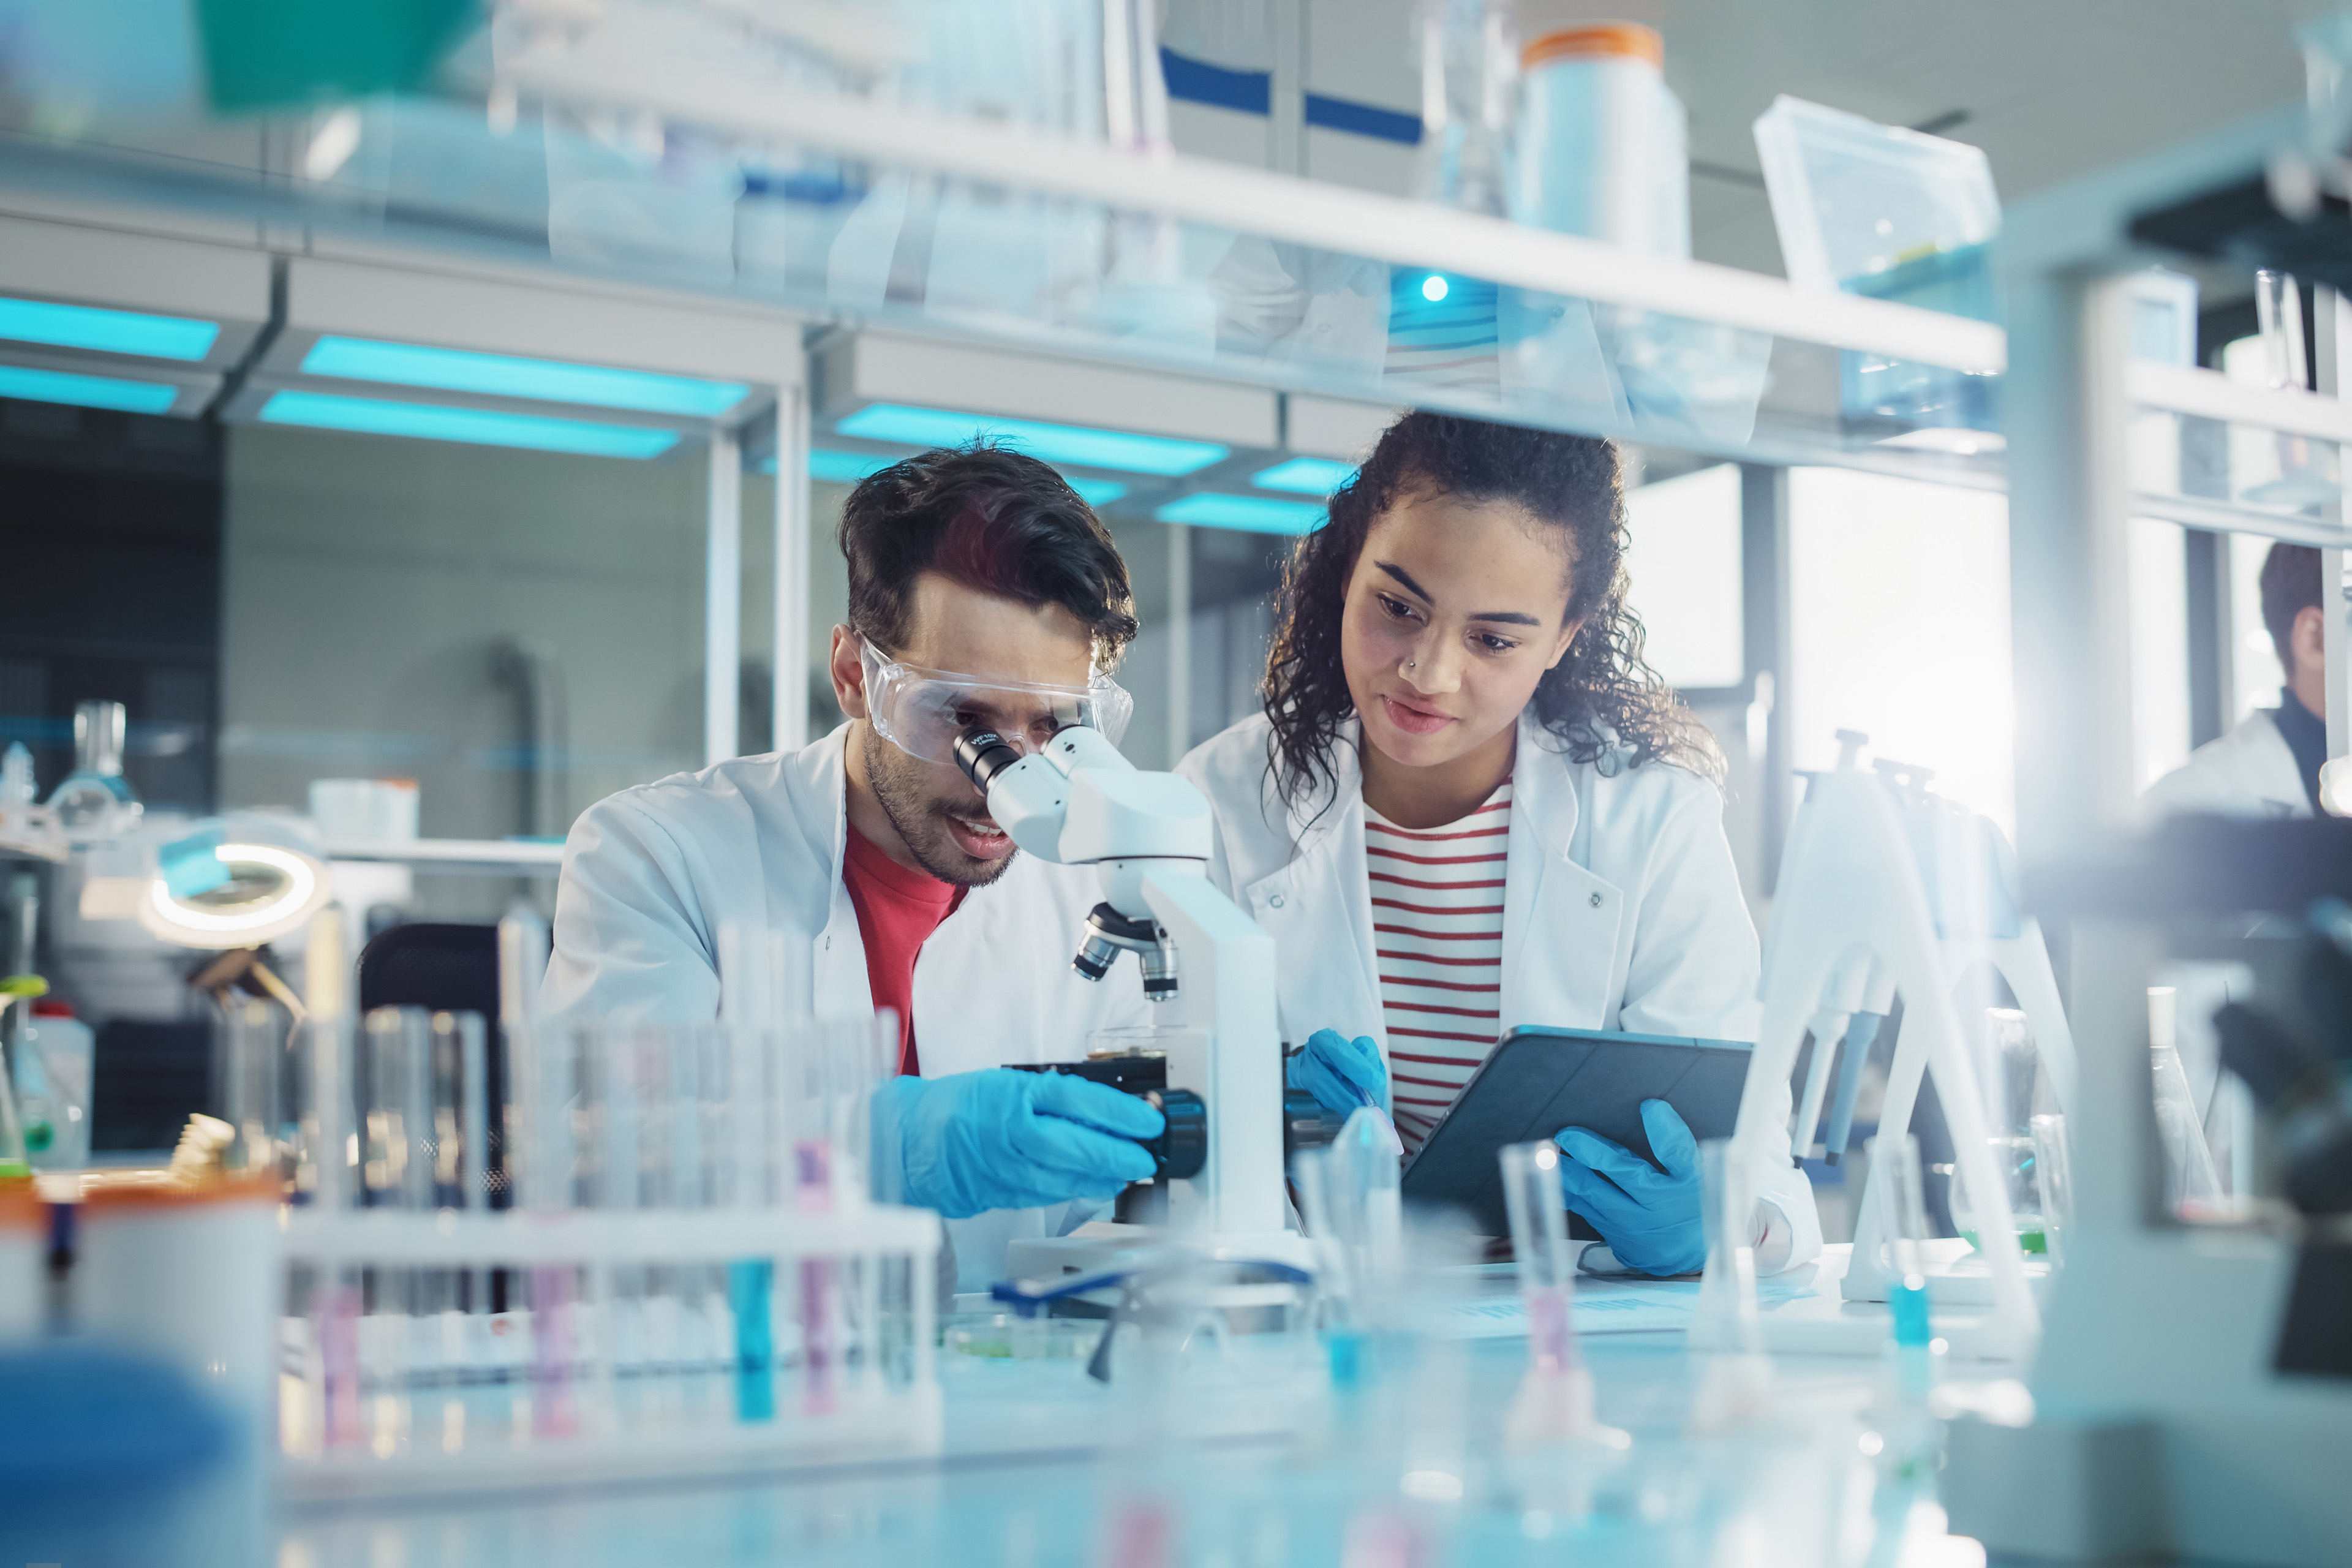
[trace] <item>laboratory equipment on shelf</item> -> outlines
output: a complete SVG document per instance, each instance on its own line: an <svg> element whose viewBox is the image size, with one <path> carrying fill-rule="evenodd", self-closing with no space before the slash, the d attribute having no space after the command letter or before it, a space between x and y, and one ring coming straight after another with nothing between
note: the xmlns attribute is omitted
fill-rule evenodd
<svg viewBox="0 0 2352 1568"><path fill-rule="evenodd" d="M52 861L64 861L71 849L57 814L38 802L33 759L22 742L12 742L0 763L0 853L28 856Z"/></svg>
<svg viewBox="0 0 2352 1568"><path fill-rule="evenodd" d="M2083 1091L2068 1111L2073 1223L2031 1376L2032 1409L1951 1426L1943 1479L1953 1527L2000 1552L2076 1562L2168 1557L2294 1566L2342 1563L2352 1523L2343 1457L2352 1453L2352 1279L2342 1228L2352 1188L2324 1178L2352 1168L2351 961L2322 903L2352 896L2352 823L2326 818L2267 821L2184 818L2035 869L2025 889L2030 908L2070 924ZM2218 1016L2224 1058L2262 1103L2253 1167L2263 1178L2252 1212L2200 1220L2163 1203L2164 1150L2155 1117L2148 984L2170 961L2242 963L2252 984Z"/></svg>
<svg viewBox="0 0 2352 1568"><path fill-rule="evenodd" d="M215 950L255 948L302 929L331 901L334 891L323 851L299 818L252 811L199 820L161 819L109 844L90 846L77 911L83 921L134 920L154 937L181 947Z"/></svg>
<svg viewBox="0 0 2352 1568"><path fill-rule="evenodd" d="M985 797L992 816L1024 851L1057 863L1097 866L1103 899L1088 916L1075 964L1080 973L1102 981L1125 951L1136 953L1145 994L1171 1026L1165 1047L1166 1082L1195 1091L1205 1105L1205 1150L1196 1174L1171 1183L1168 1231L1223 1255L1311 1267L1311 1249L1285 1225L1283 1066L1276 1015L1274 942L1204 875L1213 840L1209 804L1192 784L1171 773L1139 772L1098 729L1075 723L1059 730L1038 750L1025 751L991 731L968 725L955 739L956 763ZM1097 1225L1068 1237L1014 1243L1009 1259L1016 1276L1053 1278L1098 1265L1120 1249L1161 1238L1143 1228Z"/></svg>
<svg viewBox="0 0 2352 1568"><path fill-rule="evenodd" d="M71 1006L58 998L42 997L30 1001L30 1023L15 1043L14 1078L28 1161L36 1169L79 1170L89 1163L95 1036L88 1025L75 1017Z"/></svg>
<svg viewBox="0 0 2352 1568"><path fill-rule="evenodd" d="M127 709L120 702L90 700L78 703L74 720L76 759L74 769L57 786L47 804L69 842L79 845L110 839L136 828L143 809L137 795L121 773L127 727Z"/></svg>
<svg viewBox="0 0 2352 1568"><path fill-rule="evenodd" d="M2000 212L1988 158L1976 147L1781 95L1754 123L1756 145L1790 281L1800 289L1859 294L1988 321L2001 319L1991 248L2000 230ZM1842 355L1843 400L1849 420L1884 423L1890 437L1965 454L1999 447L1993 378L1851 351Z"/></svg>
<svg viewBox="0 0 2352 1568"><path fill-rule="evenodd" d="M1769 1115L1777 1087L1790 1079L1809 1026L1817 1041L1837 1040L1857 1011L1883 1014L1897 991L1905 1000L1904 1022L1881 1115L1881 1133L1907 1131L1922 1074L1932 1071L1955 1145L1956 1169L1979 1200L1988 1228L1980 1256L1984 1270L1930 1268L1930 1289L1941 1300L1991 1309L1976 1321L1953 1324L1946 1337L1971 1352L2029 1354L2040 1324L2008 1200L2008 1184L1996 1169L1976 1078L1952 1000L1952 978L1914 845L1887 784L1855 764L1864 735L1842 731L1839 765L1811 778L1786 848L1762 969L1763 1013L1734 1141L1757 1159L1787 1157L1790 1131ZM1888 1279L1879 1255L1875 1208L1866 1186L1843 1292L1848 1300L1880 1300ZM1879 1335L1862 1322L1790 1321L1811 1348L1874 1353ZM1797 1136L1808 1146L1819 1100L1817 1070L1798 1116Z"/></svg>
<svg viewBox="0 0 2352 1568"><path fill-rule="evenodd" d="M1516 173L1511 216L1528 226L1582 236L1650 255L1686 258L1689 252L1687 128L1684 107L1663 79L1663 40L1655 29L1617 21L1550 31L1529 41L1522 51Z"/></svg>
<svg viewBox="0 0 2352 1568"><path fill-rule="evenodd" d="M1518 45L1509 0L1419 0L1423 128L1419 152L1418 195L1424 200L1487 216L1507 216L1511 205Z"/></svg>

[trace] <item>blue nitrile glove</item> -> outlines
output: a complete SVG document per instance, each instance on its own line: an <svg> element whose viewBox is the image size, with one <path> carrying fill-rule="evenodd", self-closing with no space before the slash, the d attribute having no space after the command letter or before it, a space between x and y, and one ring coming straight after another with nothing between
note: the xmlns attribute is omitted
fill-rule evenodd
<svg viewBox="0 0 2352 1568"><path fill-rule="evenodd" d="M1618 1260L1633 1270L1661 1277L1701 1271L1706 1254L1699 1156L1694 1137L1677 1112L1665 1100L1645 1100L1641 1107L1645 1131L1663 1171L1614 1142L1581 1128L1564 1128L1553 1140L1567 1158L1559 1166L1566 1205L1597 1228Z"/></svg>
<svg viewBox="0 0 2352 1568"><path fill-rule="evenodd" d="M1333 1029L1315 1031L1302 1049L1286 1061L1286 1087L1311 1092L1322 1108L1343 1116L1366 1104L1385 1110L1388 1093L1388 1074L1375 1039L1366 1036L1349 1040Z"/></svg>
<svg viewBox="0 0 2352 1568"><path fill-rule="evenodd" d="M1154 1173L1154 1159L1136 1140L1155 1137L1165 1129L1162 1113L1141 1099L1076 1076L992 1068L933 1079L902 1076L882 1085L874 1097L877 1163L897 1163L882 1173L886 1196L895 1174L898 1200L961 1220L988 1210L1037 1207L1075 1198L1100 1198Z"/></svg>

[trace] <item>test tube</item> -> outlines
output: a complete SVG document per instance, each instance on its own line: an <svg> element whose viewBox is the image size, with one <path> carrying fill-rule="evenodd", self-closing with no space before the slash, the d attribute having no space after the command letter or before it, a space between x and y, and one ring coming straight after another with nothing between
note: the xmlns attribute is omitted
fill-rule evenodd
<svg viewBox="0 0 2352 1568"><path fill-rule="evenodd" d="M1757 1423L1769 1416L1772 1369L1763 1348L1751 1237L1756 1206L1748 1163L1732 1140L1710 1140L1702 1143L1703 1216L1707 1240L1707 1254L1691 1337L1695 1348L1703 1345L1717 1353L1706 1355L1692 1420L1694 1429L1704 1434Z"/></svg>
<svg viewBox="0 0 2352 1568"><path fill-rule="evenodd" d="M1932 1340L1928 1297L1921 1244L1927 1235L1917 1140L1907 1133L1884 1134L1867 1142L1872 1186L1877 1194L1879 1225L1885 1242L1892 1324L1892 1342L1899 1351L1927 1353Z"/></svg>
<svg viewBox="0 0 2352 1568"><path fill-rule="evenodd" d="M354 1158L353 1108L356 1100L342 918L339 908L331 904L312 919L304 957L306 1021L302 1026L303 1094L295 1201L313 1207L324 1220L339 1215L352 1202L351 1178ZM310 1297L311 1337L318 1349L320 1425L325 1445L345 1450L360 1444L364 1434L361 1385L360 1328L364 1300L364 1272L349 1265L330 1265L320 1270Z"/></svg>
<svg viewBox="0 0 2352 1568"><path fill-rule="evenodd" d="M433 1137L435 1095L431 1016L419 1007L386 1007L372 1010L363 1020L368 1092L362 1127L362 1181L369 1206L418 1214L437 1208ZM380 1403L408 1385L434 1384L442 1371L439 1315L445 1270L380 1267L374 1270L374 1321L362 1324L362 1350L371 1361L366 1372L379 1389ZM378 1404L377 1426L406 1428L396 1405Z"/></svg>
<svg viewBox="0 0 2352 1568"><path fill-rule="evenodd" d="M280 1174L280 1143L278 1135L283 1100L283 1035L279 1011L267 1002L247 998L225 1004L219 1032L224 1113L236 1133L224 1156L226 1168L234 1173L261 1179Z"/></svg>
<svg viewBox="0 0 2352 1568"><path fill-rule="evenodd" d="M835 1052L841 1032L831 1021L818 1020L787 1028L785 1067L792 1092L783 1109L790 1121L794 1210L811 1215L830 1213L834 1208L835 1109L838 1093ZM803 1405L809 1415L830 1415L837 1405L838 1329L835 1266L831 1258L809 1258L799 1263L799 1311L802 1333Z"/></svg>
<svg viewBox="0 0 2352 1568"><path fill-rule="evenodd" d="M2064 1117L2057 1112L2034 1115L2031 1123L2036 1171L2049 1258L2053 1268L2064 1268L2073 1216L2070 1160Z"/></svg>
<svg viewBox="0 0 2352 1568"><path fill-rule="evenodd" d="M1593 1382L1577 1352L1571 1320L1576 1256L1570 1249L1557 1149L1549 1141L1505 1146L1499 1152L1503 1184L1528 1335L1529 1364L1506 1424L1507 1437L1516 1441L1568 1439L1584 1436L1592 1426Z"/></svg>
<svg viewBox="0 0 2352 1568"><path fill-rule="evenodd" d="M1883 1479L1902 1484L1882 1490L1876 1506L1882 1542L1901 1540L1906 1486L1932 1480L1937 1459L1937 1431L1927 1403L1935 1381L1935 1359L1942 1346L1932 1335L1922 1244L1928 1235L1916 1139L1904 1133L1881 1135L1868 1142L1872 1186L1877 1196L1879 1228L1885 1238L1891 1322L1886 1367L1874 1401L1873 1422L1882 1438L1878 1462Z"/></svg>
<svg viewBox="0 0 2352 1568"><path fill-rule="evenodd" d="M542 1028L527 1016L509 1022L509 1040L523 1046L511 1058L521 1066L514 1101L523 1131L517 1151L524 1205L540 1215L551 1215L580 1205L583 1184L578 1168L588 1114L586 1076L580 1064L588 1038L584 1031ZM525 1278L525 1294L530 1314L530 1363L532 1431L539 1437L564 1436L578 1432L580 1423L574 1380L577 1353L577 1269L568 1262L533 1265Z"/></svg>

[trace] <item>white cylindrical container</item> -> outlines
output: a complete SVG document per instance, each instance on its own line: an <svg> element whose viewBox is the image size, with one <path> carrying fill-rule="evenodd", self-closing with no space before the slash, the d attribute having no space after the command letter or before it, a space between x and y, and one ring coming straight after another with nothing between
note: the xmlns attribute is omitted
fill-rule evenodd
<svg viewBox="0 0 2352 1568"><path fill-rule="evenodd" d="M248 1423L253 1438L266 1443L273 1434L277 1393L276 1337L283 1300L276 1185L274 1182L224 1181L192 1189L157 1186L100 1187L87 1194L79 1217L72 1282L74 1325L84 1333L164 1356Z"/></svg>
<svg viewBox="0 0 2352 1568"><path fill-rule="evenodd" d="M42 1326L47 1228L47 1211L27 1178L0 1181L0 1347L32 1338Z"/></svg>
<svg viewBox="0 0 2352 1568"><path fill-rule="evenodd" d="M1513 216L1526 224L1654 253L1673 237L1662 233L1658 193L1668 120L1663 105L1663 41L1654 30L1633 24L1612 22L1543 34L1522 49L1520 111Z"/></svg>

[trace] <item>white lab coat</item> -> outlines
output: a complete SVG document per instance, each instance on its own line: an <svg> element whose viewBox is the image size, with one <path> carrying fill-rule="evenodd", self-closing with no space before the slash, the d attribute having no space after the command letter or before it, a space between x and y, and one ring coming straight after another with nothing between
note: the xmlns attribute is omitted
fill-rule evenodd
<svg viewBox="0 0 2352 1568"><path fill-rule="evenodd" d="M2310 816L2312 813L2303 773L2270 711L2257 711L2221 736L2198 748L2185 763L2158 780L2143 794L2143 803L2153 816L2205 813L2238 816Z"/></svg>
<svg viewBox="0 0 2352 1568"><path fill-rule="evenodd" d="M618 793L594 805L575 822L567 842L556 901L552 953L541 995L543 1013L595 1020L695 1021L716 1016L721 997L717 936L726 921L808 933L814 1005L818 1014L862 1013L873 1005L859 923L842 878L846 843L845 727L795 752L743 757ZM1091 1031L1149 1022L1139 977L1130 965L1093 984L1071 969L1086 914L1099 899L1093 871L1019 856L993 885L973 889L919 951L913 982L914 1033L924 1077L934 1078L1012 1063L1079 1058ZM962 1289L983 1289L1002 1274L1004 1243L1016 1236L1053 1235L1066 1215L1057 1209L996 1212L950 1224Z"/></svg>
<svg viewBox="0 0 2352 1568"><path fill-rule="evenodd" d="M2147 817L2198 814L2246 817L2307 817L2313 816L2303 773L2271 710L2258 710L2220 737L2198 748L2184 764L2161 777L2141 795L2141 807ZM2177 1045L2199 1116L2205 1125L2209 1146L2227 1185L2231 1180L2233 1128L2226 1116L2215 1116L2214 1098L2220 1083L2218 1037L2211 1022L2214 1013L2244 986L2234 965L2176 961L2158 977L2176 990Z"/></svg>
<svg viewBox="0 0 2352 1568"><path fill-rule="evenodd" d="M1597 766L1570 762L1531 714L1520 719L1507 868L1499 1020L1503 1032L1523 1025L1752 1041L1759 1021L1759 950L1721 824L1721 798L1712 784L1681 768L1656 763L1605 776ZM1336 789L1328 802L1284 803L1268 763L1269 722L1256 714L1191 752L1176 770L1208 794L1217 814L1211 877L1277 941L1280 1028L1294 1044L1324 1026L1388 1045L1377 970L1355 726L1345 726L1335 749ZM1759 1262L1785 1268L1811 1260L1822 1246L1811 1184L1796 1166L1778 1162L1758 1180L1771 1227Z"/></svg>

